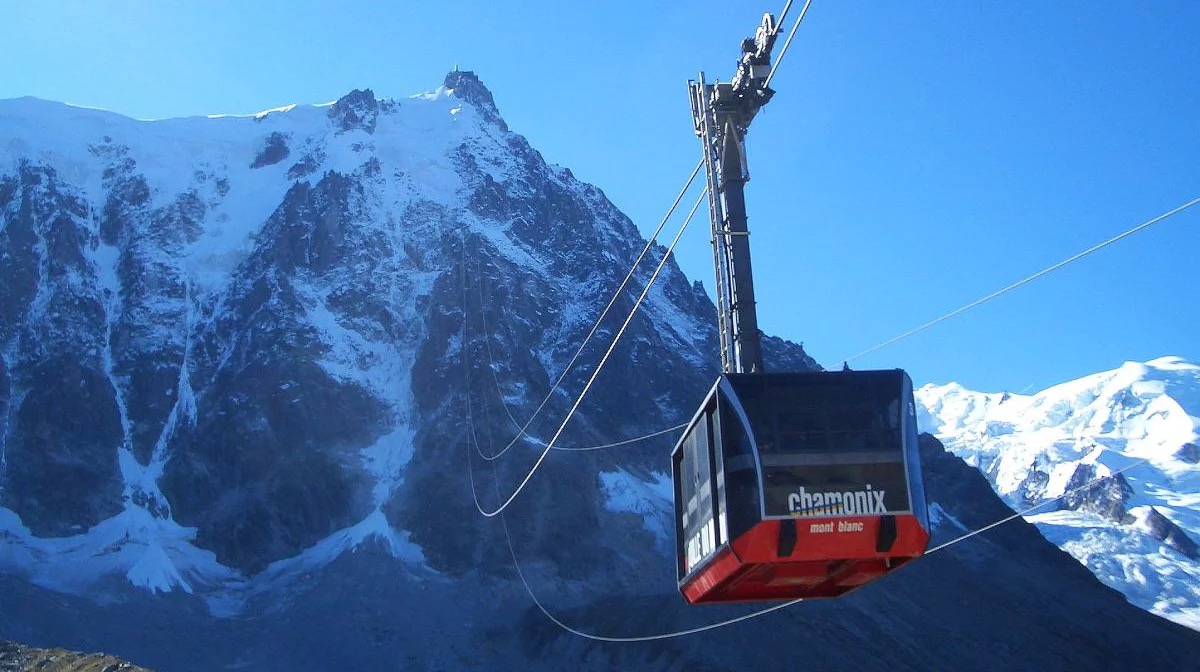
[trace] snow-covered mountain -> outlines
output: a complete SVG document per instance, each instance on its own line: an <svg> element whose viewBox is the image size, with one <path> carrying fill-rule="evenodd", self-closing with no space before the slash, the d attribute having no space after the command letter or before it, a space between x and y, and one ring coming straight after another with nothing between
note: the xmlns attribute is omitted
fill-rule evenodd
<svg viewBox="0 0 1200 672"><path fill-rule="evenodd" d="M0 213L0 523L7 550L0 565L26 573L38 585L81 593L106 576L119 576L156 592L240 586L244 579L312 569L367 539L378 539L417 573L469 567L486 533L465 543L431 523L449 509L476 526L466 473L445 474L444 463L466 440L433 428L460 422L473 398L484 418L498 414L497 390L512 413L532 413L642 244L635 226L595 188L548 164L500 119L489 93L471 73L456 72L435 92L393 102L359 90L329 105L284 108L246 117L194 118L148 122L31 99L0 103ZM711 375L711 303L671 263L634 325L611 375L694 382L689 386L658 386L652 403L624 411L615 430L641 434L659 428L664 411L677 420ZM590 424L625 399L602 386L564 438L581 444L604 442ZM493 371L475 376L470 400L462 395L464 357L478 365L495 349L504 355ZM581 372L575 372L532 429L540 433L561 413ZM500 466L518 474L534 445L524 445ZM800 348L782 344L774 350L804 365Z"/></svg>
<svg viewBox="0 0 1200 672"><path fill-rule="evenodd" d="M514 569L508 538L529 590L568 623L603 635L638 636L709 624L748 609L687 607L676 591L668 471L672 434L606 450L552 452L502 520L481 517L524 478L634 302L626 293L522 440L494 461L546 396L646 241L598 188L549 163L501 118L491 94L472 73L452 72L434 92L391 101L357 90L329 105L286 107L251 116L144 121L32 99L0 101L0 636L29 644L115 652L145 665L173 670L260 669L690 670L790 668L798 658L818 668L954 669L1007 667L1121 669L1133 661L1178 668L1200 642L1200 635L1131 607L1023 523L964 541L834 603L806 605L696 637L627 645L601 644L565 632L536 609ZM560 441L561 448L586 448L658 432L690 418L717 371L714 306L671 262ZM926 436L927 492L941 514L934 538L945 540L1007 512L980 476ZM800 346L767 337L763 357L775 371L815 368ZM642 287L665 250L655 246L632 283ZM1057 623L1055 637L1032 625L1045 617Z"/></svg>
<svg viewBox="0 0 1200 672"><path fill-rule="evenodd" d="M1121 591L1135 605L1200 630L1200 446L1200 367L1176 357L1165 357L1144 363L1128 362L1116 369L1057 385L1033 395L973 392L956 384L923 386L916 393L920 426L940 438L948 449L985 474L998 493L1020 511L1068 492L1064 498L1026 516L1048 538L1092 570L1104 583ZM1112 473L1117 476L1082 487Z"/></svg>

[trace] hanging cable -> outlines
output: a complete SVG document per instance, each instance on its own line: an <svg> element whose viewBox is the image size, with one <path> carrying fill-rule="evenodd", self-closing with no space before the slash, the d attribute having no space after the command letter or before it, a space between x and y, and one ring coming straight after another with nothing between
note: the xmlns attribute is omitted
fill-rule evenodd
<svg viewBox="0 0 1200 672"><path fill-rule="evenodd" d="M483 289L482 273L479 273L478 284L480 303L480 314L484 340L489 361L489 368L492 374L492 378L501 402L501 406L510 421L518 431L514 441L525 433L528 423L524 426L516 420L504 399L496 369L496 363L491 345L491 335L487 322L485 302L485 297ZM496 455L490 456L480 455L488 461L496 459L506 451L502 451ZM536 410L529 422L531 422L537 414Z"/></svg>
<svg viewBox="0 0 1200 672"><path fill-rule="evenodd" d="M504 528L506 540L518 575L531 599L543 615L562 629L574 635L591 640L615 643L643 642L667 639L689 635L724 627L789 607L804 600L797 599L716 623L672 632L646 636L614 637L592 634L573 628L557 618L538 600L522 570L513 546L510 532L505 517L501 517Z"/></svg>
<svg viewBox="0 0 1200 672"><path fill-rule="evenodd" d="M666 634L643 637L603 637L576 630L554 617L536 597L517 559L509 528L502 507L499 511L508 548L519 577L529 596L545 616L560 627L575 635L599 641L614 642L631 642L650 641L688 635L727 626L791 606L801 600L796 600L721 622ZM471 455L471 445L474 441L476 452L481 452L480 442L476 433L470 391L470 369L466 353L467 333L466 310L468 305L465 284L466 273L465 234L462 238L462 261L460 265L463 290L464 319L461 335L464 353L463 361L468 427L466 453L470 486L475 507L482 513L483 508L478 496ZM663 259L668 258L699 204L699 199ZM492 460L493 480L497 498L501 498L499 479L496 463ZM661 263L655 274L661 269ZM653 283L653 276L648 286Z"/></svg>
<svg viewBox="0 0 1200 672"><path fill-rule="evenodd" d="M493 351L490 344L491 337L486 318L486 313L483 308L484 298L482 281L479 285L480 295L481 325L483 329L483 335L489 360L489 364L500 404L509 420L518 430L517 438L524 435L532 442L543 447L548 444L544 441L526 433L513 415L503 397L503 393L496 371L497 367ZM572 447L554 446L554 450L573 452L594 451L627 445L643 441L682 429L687 426L686 422L671 427L625 440L598 445L579 447ZM479 454L482 459L489 461L497 460L504 451L491 455L486 455L479 449Z"/></svg>
<svg viewBox="0 0 1200 672"><path fill-rule="evenodd" d="M781 25L785 20L788 12L794 0L786 0L785 6L778 16L778 21Z"/></svg>
<svg viewBox="0 0 1200 672"><path fill-rule="evenodd" d="M490 459L496 459L502 456L517 443L553 396L578 359L625 288L643 259L650 249L695 179L704 163L702 159L694 169L685 184L633 263L630 269L585 337L580 345L548 392L528 420L518 428L518 433L508 444Z"/></svg>
<svg viewBox="0 0 1200 672"><path fill-rule="evenodd" d="M473 438L476 452L481 452L475 430L475 424L471 399L470 364L467 350L468 336L467 326L468 308L468 298L466 288L466 241L465 227L460 232L461 257L460 262L460 282L462 293L462 299L463 317L460 337L462 354L461 358L464 378L464 398L468 433L466 437L466 455L470 487L473 500L477 509L482 509L482 504L479 499L473 471L473 460L471 454L471 444Z"/></svg>
<svg viewBox="0 0 1200 672"><path fill-rule="evenodd" d="M1157 216L1105 241L1091 247L1068 258L946 314L852 356L841 358L842 362L850 362L900 341L965 312L1065 266L1181 212L1199 203L1200 198L1196 198L1163 214Z"/></svg>
<svg viewBox="0 0 1200 672"><path fill-rule="evenodd" d="M635 443L666 434L678 431L686 427L688 423L681 423L681 424L651 433L632 438L610 443L591 446L579 447L555 447L555 450L574 452L581 452L607 449Z"/></svg>
<svg viewBox="0 0 1200 672"><path fill-rule="evenodd" d="M697 209L707 194L706 189L697 200L667 249L607 350L555 433L530 470L513 492L498 508L488 512L479 507L479 513L487 517L493 517L504 511L516 498L530 481L557 441L577 410L622 337L662 270L670 259L672 253L691 221Z"/></svg>
<svg viewBox="0 0 1200 672"><path fill-rule="evenodd" d="M775 75L777 70L783 59L795 35L800 24L804 19L811 4L812 0L807 0L795 22L777 58L763 85L768 86ZM785 8L784 15L791 3L790 0ZM780 24L783 20L781 15Z"/></svg>

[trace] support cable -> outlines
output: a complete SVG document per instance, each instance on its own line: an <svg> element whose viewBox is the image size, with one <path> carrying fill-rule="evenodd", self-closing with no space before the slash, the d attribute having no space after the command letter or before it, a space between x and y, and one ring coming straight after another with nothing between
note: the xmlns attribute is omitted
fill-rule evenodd
<svg viewBox="0 0 1200 672"><path fill-rule="evenodd" d="M687 427L687 423L683 423L651 433L640 436L611 443L582 447L555 447L556 450L582 452L600 450L617 447L634 443L681 430Z"/></svg>
<svg viewBox="0 0 1200 672"><path fill-rule="evenodd" d="M530 470L510 496L494 510L487 511L477 506L480 514L486 517L493 517L501 513L515 500L530 481L550 452L572 418L606 363L666 264L699 206L708 193L706 189L697 200L655 269L622 325L585 385L559 426L557 430Z"/></svg>
<svg viewBox="0 0 1200 672"><path fill-rule="evenodd" d="M471 395L471 389L469 359L467 350L468 338L467 324L468 310L468 297L466 287L466 241L465 227L460 232L461 257L460 264L460 282L462 293L463 320L460 338L462 351L461 356L464 379L464 397L468 434L466 438L466 454L470 487L472 496L477 509L482 509L474 477L473 462L471 454L471 445L473 439L477 453L481 451L475 431L475 425Z"/></svg>
<svg viewBox="0 0 1200 672"><path fill-rule="evenodd" d="M778 21L781 25L785 20L788 12L794 0L787 0L783 9L779 14Z"/></svg>
<svg viewBox="0 0 1200 672"><path fill-rule="evenodd" d="M502 515L506 540L518 575L531 599L537 607L550 621L571 634L590 640L615 643L645 642L679 637L724 627L789 607L803 600L797 599L720 622L688 629L653 635L625 637L614 637L592 634L574 628L555 617L536 597L522 569L515 553L509 528L505 519Z"/></svg>
<svg viewBox="0 0 1200 672"><path fill-rule="evenodd" d="M839 361L850 362L893 344L952 318L1065 266L1181 212L1199 203L1200 198L1196 198L1163 214L1157 216L1105 241L1091 247L1068 258L959 308L852 356L843 358Z"/></svg>
<svg viewBox="0 0 1200 672"><path fill-rule="evenodd" d="M484 456L484 459L493 460L502 456L518 442L554 395L578 359L633 276L638 266L650 249L688 190L704 163L700 161L694 169L658 226L647 240L645 245L620 284L582 342L544 398L524 425L519 426L516 436L502 449L490 457ZM510 418L516 423L510 412Z"/></svg>
<svg viewBox="0 0 1200 672"><path fill-rule="evenodd" d="M717 623L681 631L645 637L632 637L616 638L593 635L573 628L554 617L536 597L517 559L508 524L503 512L508 502L498 510L504 527L506 542L518 574L529 596L545 616L560 627L572 634L594 640L612 642L628 642L649 641L677 637L723 627L790 606L800 600L781 604L743 616ZM462 238L461 280L463 289L464 318L461 335L463 347L463 366L465 385L465 399L469 432L467 438L466 453L471 492L476 508L483 512L483 508L478 496L471 454L471 443L475 443L475 452L481 452L480 442L476 433L471 400L470 367L466 356L467 328L466 313L467 307L465 233ZM668 258L699 204L699 199L664 257ZM496 496L500 497L499 478L495 461L491 461ZM653 276L647 288L654 282ZM655 274L662 268L661 263Z"/></svg>
<svg viewBox="0 0 1200 672"><path fill-rule="evenodd" d="M497 366L490 343L491 339L483 306L484 297L482 283L479 283L481 306L481 323L493 381L497 391L497 395L501 406L510 421L518 430L517 438L524 435L532 442L542 447L548 445L544 440L526 433L521 425L516 419L504 398L502 389L496 372ZM686 422L668 428L620 441L597 445L577 447L554 446L554 450L573 452L591 451L612 448L639 442L683 429L687 426ZM478 454L483 460L492 461L501 456L503 452L487 455L479 449Z"/></svg>
<svg viewBox="0 0 1200 672"><path fill-rule="evenodd" d="M775 62L764 83L764 86L769 86L793 39L797 32L798 27L805 17L808 10L811 4L812 0L807 0L787 37ZM784 14L786 14L787 6L785 6ZM789 0L788 5L789 7L792 1ZM783 18L779 20L782 25Z"/></svg>

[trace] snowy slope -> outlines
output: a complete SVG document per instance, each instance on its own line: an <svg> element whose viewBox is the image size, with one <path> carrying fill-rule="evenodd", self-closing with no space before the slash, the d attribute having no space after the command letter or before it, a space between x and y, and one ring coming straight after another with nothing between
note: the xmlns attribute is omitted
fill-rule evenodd
<svg viewBox="0 0 1200 672"><path fill-rule="evenodd" d="M1200 539L1200 380L1200 366L1170 356L1143 363L1127 362L1120 368L1064 383L1032 395L973 392L955 384L924 386L916 392L922 429L936 435L952 452L979 469L1014 509L1022 510L1068 493L1066 497L1027 516L1045 536L1086 565L1106 584L1121 591L1134 604L1195 629L1200 629L1200 559L1195 542ZM1126 468L1116 479L1087 484Z"/></svg>
<svg viewBox="0 0 1200 672"><path fill-rule="evenodd" d="M163 311L139 316L148 342L183 341L177 400L164 420L149 459L135 457L130 379L119 372L114 345L103 349L104 367L115 391L124 434L118 460L123 481L122 512L72 536L44 538L32 533L10 510L0 509L0 541L5 569L25 572L39 585L81 593L102 576L121 573L133 584L155 591L184 590L239 580L239 572L219 563L212 552L195 545L196 530L176 523L158 487L177 427L196 423L196 402L190 373L191 347L200 331L225 319L226 303L237 272L253 253L258 235L298 179L335 172L357 176L368 166L405 178L383 182L364 206L375 211L362 218L380 225L382 235L399 237L392 214L403 212L416 200L447 206L459 203L461 180L453 166L454 151L469 139L487 138L486 123L447 88L399 102L383 101L383 111L356 125L334 117L333 104L283 108L253 115L141 121L110 113L29 98L0 102L0 174L16 174L26 165L48 166L92 211L92 227L114 200L123 171L144 184L148 198L131 206L145 210L150 227L183 202L199 202L195 233L178 244L137 248L145 267L166 269L188 287L182 306L170 306L167 296L149 297ZM375 478L374 509L358 524L334 534L294 561L316 564L371 537L383 539L400 556L420 565L420 552L383 521L378 508L399 482L412 451L407 378L414 356L412 344L372 341L344 325L347 317L329 309L328 285L298 282L310 322L328 351L321 364L329 375L368 388L397 414L391 431L361 451L365 468ZM108 344L127 301L121 266L124 243L106 240L102 231L82 246L104 302ZM404 284L415 294L427 292L425 275L404 272ZM500 181L508 167L498 158L485 164ZM14 341L7 344L10 369L21 356ZM154 236L131 225L139 244ZM505 156L494 146L481 149L482 156ZM0 439L0 463L5 459L4 443ZM362 102L348 97L347 108Z"/></svg>
<svg viewBox="0 0 1200 672"><path fill-rule="evenodd" d="M462 412L457 399L462 348L521 351L493 370L506 403L524 415L542 399L536 382L554 378L642 242L633 224L594 187L549 164L501 120L489 93L471 73L454 72L436 91L391 101L357 90L331 104L281 107L256 114L147 121L30 98L0 101L0 573L15 573L52 590L81 593L113 575L152 592L240 592L321 566L371 540L418 573L430 572L426 546L446 537L429 529L420 543L409 531L433 522L407 501L445 467L419 454L443 448L436 425ZM671 263L626 341L650 353L667 343L679 356L656 359L660 366L702 365L711 349L711 304ZM57 404L76 417L109 408L105 426L88 455L74 453L79 436L57 436L65 454L40 461L49 443L36 429ZM463 261L471 275L471 305L471 343L460 342ZM90 498L80 506L38 497L69 479ZM93 384L76 400L61 401L51 379L70 390L75 363ZM605 417L602 390L577 424L589 428L588 414ZM637 414L627 414L630 436L646 432ZM69 364L39 369L50 354ZM645 376L656 371L627 358ZM658 378L682 378L665 368Z"/></svg>

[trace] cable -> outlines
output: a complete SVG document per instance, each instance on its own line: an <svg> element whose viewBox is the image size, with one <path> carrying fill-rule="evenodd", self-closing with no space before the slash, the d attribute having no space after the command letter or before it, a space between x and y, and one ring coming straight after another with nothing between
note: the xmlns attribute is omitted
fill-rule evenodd
<svg viewBox="0 0 1200 672"><path fill-rule="evenodd" d="M501 450L489 459L496 459L503 455L524 436L529 426L540 413L555 393L582 353L588 343L596 332L621 293L635 273L636 269L650 249L679 204L704 164L702 159L694 169L658 226L652 234L604 309L581 344L547 394L524 425L519 427L517 435Z"/></svg>
<svg viewBox="0 0 1200 672"><path fill-rule="evenodd" d="M584 447L555 447L555 450L580 452L606 449L634 443L680 430L688 426L686 422L681 424L641 436L611 443Z"/></svg>
<svg viewBox="0 0 1200 672"><path fill-rule="evenodd" d="M982 304L1091 254L1120 240L1168 218L1193 206L1200 202L1200 197L1188 202L1107 240L1070 257L957 309L850 357L841 358L842 362L849 362L888 346L954 317Z"/></svg>
<svg viewBox="0 0 1200 672"><path fill-rule="evenodd" d="M792 4L793 0L787 0L783 9L778 16L778 22L783 23Z"/></svg>
<svg viewBox="0 0 1200 672"><path fill-rule="evenodd" d="M574 628L561 621L546 609L533 592L516 556L506 519L502 516L506 540L518 575L531 599L541 612L550 620L564 630L574 635L596 641L615 643L643 642L667 639L694 634L731 625L789 607L804 600L796 599L720 622L688 629L655 635L626 637L612 637L592 634Z"/></svg>
<svg viewBox="0 0 1200 672"><path fill-rule="evenodd" d="M1151 458L1142 458L1108 475L1096 478L1075 488L1070 489L1055 497L1041 502L1033 506L974 531L970 532L948 542L944 543L926 551L925 555L929 555L966 539L982 533L1010 521L1028 514L1051 503L1056 502L1069 495L1089 487L1101 481L1115 477L1147 462Z"/></svg>
<svg viewBox="0 0 1200 672"><path fill-rule="evenodd" d="M642 642L666 639L688 635L724 627L794 605L802 600L798 599L772 606L768 608L716 623L680 631L647 636L627 637L611 637L591 634L573 628L557 618L538 600L522 569L516 554L506 516L502 512L500 516L503 527L506 541L514 566L523 585L531 599L541 612L550 620L561 628L572 634L591 640L618 643ZM499 478L495 461L491 462L496 493L500 498ZM473 496L478 507L479 501L475 491L473 468L469 466ZM475 439L476 450L479 451L479 443L472 424L470 436ZM468 404L469 402L469 383L468 385ZM468 460L471 454L468 448Z"/></svg>
<svg viewBox="0 0 1200 672"><path fill-rule="evenodd" d="M547 445L545 441L524 432L520 424L515 418L504 399L503 394L496 371L496 363L490 343L491 339L483 306L484 297L482 282L479 283L481 306L481 324L493 380L501 406L513 425L518 428L518 436L509 444L509 448L523 435L535 443L543 447ZM671 427L625 440L605 444L581 447L570 447L554 446L553 450L579 452L606 449L639 442L665 434L682 429L687 426L686 422ZM483 454L481 450L477 450L483 460L492 461L498 459L505 451L490 455Z"/></svg>
<svg viewBox="0 0 1200 672"><path fill-rule="evenodd" d="M717 623L672 633L642 637L606 637L589 634L572 628L552 615L536 597L517 559L506 517L501 515L501 519L504 529L506 542L516 570L527 592L535 604L546 617L565 630L575 635L599 641L614 642L633 642L650 641L693 634L726 626L790 606L802 600L795 600L770 607L766 609ZM475 431L470 391L470 378L468 358L463 356L463 364L468 427L469 431L466 449L471 492L476 508L482 512L482 505L478 497L471 455L470 445L473 440L477 452L481 452L478 437ZM466 272L465 233L462 237L462 246L461 279L463 288L464 316L462 331L462 341L465 356L467 337L467 323L465 314L467 305L465 283ZM663 259L667 259L700 203L699 199ZM500 498L499 478L495 462L492 460L493 479L497 497ZM502 514L507 503L497 511ZM662 266L661 263L655 272L655 277ZM653 276L647 288L655 281ZM639 305L646 292L638 301Z"/></svg>
<svg viewBox="0 0 1200 672"><path fill-rule="evenodd" d="M524 427L517 421L504 401L496 369L496 363L490 343L491 339L486 317L485 300L483 289L482 273L480 273L478 284L480 303L481 324L492 377L499 395L502 407L510 421L519 431L513 442L522 435L528 423ZM485 459L490 461L496 459L506 451L507 446L504 451L490 457L480 454ZM530 423L536 415L536 411L529 421Z"/></svg>
<svg viewBox="0 0 1200 672"><path fill-rule="evenodd" d="M812 0L807 0L795 22L775 62L764 83L764 86L769 86L793 39L797 32L798 27L803 20L811 4ZM785 15L787 10L787 6L785 6ZM788 7L792 3L789 0ZM781 24L783 20L781 16L780 20Z"/></svg>
<svg viewBox="0 0 1200 672"><path fill-rule="evenodd" d="M466 286L466 240L465 227L460 230L461 259L460 264L460 283L462 291L463 305L463 318L461 332L462 365L464 378L464 398L466 409L468 434L465 448L472 496L477 509L481 509L482 505L479 499L474 477L473 462L471 455L471 440L474 439L476 453L481 451L475 431L475 425L470 390L470 376L469 359L467 355L467 312L468 304Z"/></svg>
<svg viewBox="0 0 1200 672"><path fill-rule="evenodd" d="M697 200L654 271L607 350L557 430L528 473L509 497L496 510L486 511L479 507L479 513L487 517L493 517L503 512L516 498L530 481L561 435L603 368L652 287L661 271L670 259L672 253L691 221L697 209L708 193L706 189Z"/></svg>

